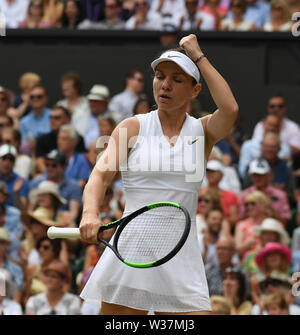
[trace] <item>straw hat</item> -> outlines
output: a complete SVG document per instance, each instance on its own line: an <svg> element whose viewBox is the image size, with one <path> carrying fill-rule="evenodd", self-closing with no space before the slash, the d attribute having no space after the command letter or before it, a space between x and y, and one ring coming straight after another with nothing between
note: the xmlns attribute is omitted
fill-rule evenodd
<svg viewBox="0 0 300 335"><path fill-rule="evenodd" d="M52 220L53 215L52 211L49 210L43 207L38 207L37 209L32 212L23 213L21 216L24 223L30 226L30 223L32 219L33 219L44 225L49 226L56 226L60 225L56 222Z"/></svg>
<svg viewBox="0 0 300 335"><path fill-rule="evenodd" d="M290 241L290 239L287 233L280 222L278 220L271 218L267 218L263 220L260 226L258 226L254 227L254 232L259 236L261 236L262 232L265 231L270 231L278 233L280 237L280 243L283 244L288 245Z"/></svg>
<svg viewBox="0 0 300 335"><path fill-rule="evenodd" d="M37 199L37 197L39 194L43 194L48 193L53 195L61 204L65 204L67 203L66 199L60 196L59 191L59 186L57 183L47 180L45 180L40 183L36 189L33 189L30 193L30 199L32 203L36 203Z"/></svg>
<svg viewBox="0 0 300 335"><path fill-rule="evenodd" d="M4 227L0 227L0 240L3 241L4 241L10 244L11 242L9 238L8 232Z"/></svg>
<svg viewBox="0 0 300 335"><path fill-rule="evenodd" d="M283 255L286 260L288 264L291 264L292 258L292 256L290 248L286 246L279 243L271 242L269 242L257 253L256 258L256 262L259 268L263 268L263 261L266 255L273 253L279 253Z"/></svg>

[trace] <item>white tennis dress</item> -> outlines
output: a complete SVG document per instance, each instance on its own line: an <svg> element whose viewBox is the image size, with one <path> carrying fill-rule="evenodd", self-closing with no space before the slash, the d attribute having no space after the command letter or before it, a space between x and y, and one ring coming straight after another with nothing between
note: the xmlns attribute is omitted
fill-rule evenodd
<svg viewBox="0 0 300 335"><path fill-rule="evenodd" d="M192 223L191 231L186 242L180 251L170 260L164 264L154 268L138 269L130 267L122 263L108 247L98 262L80 296L91 304L99 305L102 301L122 305L141 310L151 310L159 312L187 312L201 310L211 310L206 277L199 243L197 239L195 216L196 218L197 199L206 166L203 128L201 121L186 114L186 118L178 138L174 146L170 145L163 133L157 110L147 114L137 115L140 123L139 137L135 145L131 150L127 161L121 167L126 203L124 214L125 216L145 205L156 202L167 201L176 202L185 207L190 214Z"/></svg>

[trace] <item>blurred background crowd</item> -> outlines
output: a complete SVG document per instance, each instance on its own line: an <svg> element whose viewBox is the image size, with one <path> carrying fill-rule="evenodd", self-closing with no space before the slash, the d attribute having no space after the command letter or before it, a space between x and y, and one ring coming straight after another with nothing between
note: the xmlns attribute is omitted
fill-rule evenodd
<svg viewBox="0 0 300 335"><path fill-rule="evenodd" d="M95 29L140 30L177 31L192 30L213 31L290 31L292 27L292 15L300 11L300 0L273 0L269 1L255 0L0 0L0 8L6 19L6 28L51 29Z"/></svg>
<svg viewBox="0 0 300 335"><path fill-rule="evenodd" d="M49 107L51 92L47 92L47 79L34 72L23 73L17 80L19 92L0 86L0 279L5 279L5 287L0 286L0 314L99 314L99 308L81 301L79 295L104 250L104 246L88 245L79 240L65 239L49 240L46 233L49 226L78 227L82 208L82 192L98 157L107 145L107 140L116 126L123 120L136 114L149 113L153 108L150 97L145 95L144 74L140 69L130 69L124 79L124 90L111 97L112 88L97 82L89 88L85 96L82 89L84 84L80 76L73 72L64 73L57 81L61 89L61 99ZM297 296L300 276L300 130L299 123L289 118L289 101L279 92L274 92L268 99L267 106L260 106L265 112L252 130L243 123L242 110L230 134L215 145L208 160L206 173L199 196L196 222L199 242L205 267L213 311L217 314L293 314L300 315L300 300ZM117 174L113 183L109 186L99 210L102 221L106 223L121 217L124 209L124 200L121 176ZM189 113L197 119L208 114L202 110L200 100L192 100ZM109 240L113 233L107 232L105 239ZM60 8L64 8L63 4L53 2ZM198 258L201 262L201 255L190 255ZM66 6L74 1L66 1ZM23 2L15 0L16 5ZM50 1L44 5L54 4Z"/></svg>

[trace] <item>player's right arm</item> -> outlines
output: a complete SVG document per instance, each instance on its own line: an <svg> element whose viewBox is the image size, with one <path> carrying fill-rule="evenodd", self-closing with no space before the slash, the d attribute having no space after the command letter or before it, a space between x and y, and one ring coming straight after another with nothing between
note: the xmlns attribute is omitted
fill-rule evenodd
<svg viewBox="0 0 300 335"><path fill-rule="evenodd" d="M99 217L99 208L103 200L107 187L111 184L114 177L119 168L120 164L126 159L130 149L128 144L130 139L138 135L139 131L139 121L135 116L124 120L114 130L109 140L107 148L100 157L92 171L83 193L83 205L82 218L80 224L80 233L83 240L89 243L97 243L97 233L101 224Z"/></svg>

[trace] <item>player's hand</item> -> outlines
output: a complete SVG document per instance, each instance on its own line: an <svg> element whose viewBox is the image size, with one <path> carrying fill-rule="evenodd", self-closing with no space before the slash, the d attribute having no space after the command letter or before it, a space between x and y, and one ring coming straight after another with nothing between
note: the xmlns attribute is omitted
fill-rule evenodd
<svg viewBox="0 0 300 335"><path fill-rule="evenodd" d="M85 214L84 216L83 214L80 224L80 229L81 239L86 242L88 243L92 243L96 244L97 242L97 236L99 229L102 224L100 219L99 219L97 215Z"/></svg>
<svg viewBox="0 0 300 335"><path fill-rule="evenodd" d="M191 35L186 36L181 39L179 43L180 47L184 49L188 57L190 57L194 62L198 57L199 56L203 54L203 53L198 43L196 35L193 34L189 34Z"/></svg>

